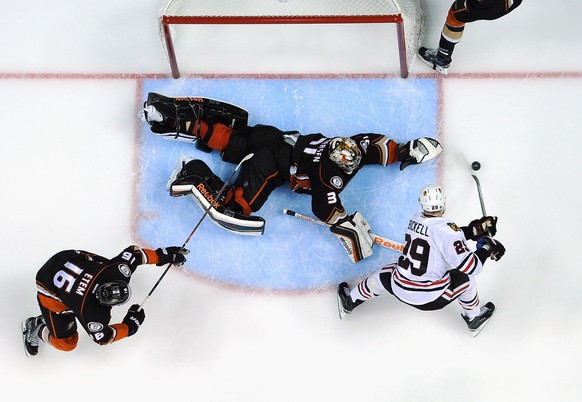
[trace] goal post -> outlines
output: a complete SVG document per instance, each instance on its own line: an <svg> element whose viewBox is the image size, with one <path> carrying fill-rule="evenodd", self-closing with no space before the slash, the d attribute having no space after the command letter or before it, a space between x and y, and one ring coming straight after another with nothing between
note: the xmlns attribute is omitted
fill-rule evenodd
<svg viewBox="0 0 582 402"><path fill-rule="evenodd" d="M172 25L249 24L396 24L396 39L398 50L401 77L407 78L421 40L425 21L425 16L419 0L171 0L160 10L159 21L159 32L170 66L173 78L180 78L180 73L174 43Z"/></svg>

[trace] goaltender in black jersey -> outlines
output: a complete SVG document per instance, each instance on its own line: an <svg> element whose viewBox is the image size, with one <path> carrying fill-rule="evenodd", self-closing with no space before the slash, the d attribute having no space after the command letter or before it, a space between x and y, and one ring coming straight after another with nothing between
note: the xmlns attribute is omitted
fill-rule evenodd
<svg viewBox="0 0 582 402"><path fill-rule="evenodd" d="M151 92L139 115L150 125L152 132L165 138L195 143L197 149L207 152L218 151L225 162L238 163L251 152L252 158L243 163L233 185L217 200L213 200L224 183L202 160L180 160L167 185L172 196L191 195L203 209L213 204L209 214L215 223L237 234L259 235L264 232L264 219L251 214L260 210L273 190L287 182L296 193L310 194L313 214L329 225L331 232L339 238L349 257L356 262L371 255L373 242L368 221L358 212L348 213L341 200L340 193L364 166L373 164L386 166L400 161L400 169L433 159L443 150L436 139L422 137L402 144L383 134L361 133L346 137L329 138L320 133L303 135L296 131L284 131L269 125L248 126L248 114L246 110L234 105L212 99L195 97L172 98Z"/></svg>

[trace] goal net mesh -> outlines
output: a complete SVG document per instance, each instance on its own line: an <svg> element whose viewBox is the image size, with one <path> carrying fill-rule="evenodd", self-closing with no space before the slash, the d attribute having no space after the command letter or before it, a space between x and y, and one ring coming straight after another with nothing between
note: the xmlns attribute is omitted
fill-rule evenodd
<svg viewBox="0 0 582 402"><path fill-rule="evenodd" d="M425 20L425 16L419 0L170 0L159 12L159 30L162 43L170 62L177 69L176 57L173 51L173 40L174 32L171 26L178 24L290 24L361 23L397 23L403 28L398 35L397 42L400 49L401 69L407 69L400 74L406 77L413 62L422 37Z"/></svg>

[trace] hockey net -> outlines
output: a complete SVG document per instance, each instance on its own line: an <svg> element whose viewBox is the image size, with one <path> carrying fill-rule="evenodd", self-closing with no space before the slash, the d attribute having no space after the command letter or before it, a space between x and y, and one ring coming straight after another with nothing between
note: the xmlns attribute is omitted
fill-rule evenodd
<svg viewBox="0 0 582 402"><path fill-rule="evenodd" d="M425 19L419 0L169 0L166 6L160 10L159 21L159 32L174 78L179 78L180 74L174 44L173 25L236 24L367 24L390 23L396 24L400 74L403 78L407 78L421 40Z"/></svg>

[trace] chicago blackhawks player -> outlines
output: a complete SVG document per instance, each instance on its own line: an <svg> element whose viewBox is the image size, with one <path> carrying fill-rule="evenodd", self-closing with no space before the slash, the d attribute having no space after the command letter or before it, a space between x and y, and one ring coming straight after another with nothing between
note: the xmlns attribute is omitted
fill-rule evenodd
<svg viewBox="0 0 582 402"><path fill-rule="evenodd" d="M474 277L481 272L487 259L497 261L505 254L505 248L501 243L493 238L496 232L497 217L486 216L471 222L468 226L460 227L443 216L445 209L445 194L439 185L428 185L421 189L419 200L422 210L411 218L405 234L406 243L402 254L396 263L389 264L366 278L351 289L346 282L339 284L337 296L340 319L365 301L388 292L401 301L421 310L435 310L442 309L454 300L458 301L463 310L462 316L472 334L476 336L491 317L495 310L494 304L489 302L481 307ZM476 241L476 251L469 251L466 240Z"/></svg>

